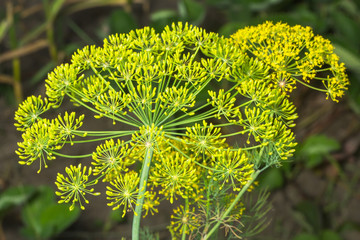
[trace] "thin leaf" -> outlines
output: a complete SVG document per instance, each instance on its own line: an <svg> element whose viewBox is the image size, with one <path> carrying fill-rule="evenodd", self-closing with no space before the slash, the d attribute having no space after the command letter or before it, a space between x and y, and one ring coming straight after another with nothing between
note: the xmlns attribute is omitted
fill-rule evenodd
<svg viewBox="0 0 360 240"><path fill-rule="evenodd" d="M333 44L335 48L334 52L338 55L343 62L345 62L347 68L360 74L360 59L359 55L358 55L352 51L349 50L336 43L333 43Z"/></svg>
<svg viewBox="0 0 360 240"><path fill-rule="evenodd" d="M0 43L6 34L9 26L9 23L7 19L6 19L0 22Z"/></svg>
<svg viewBox="0 0 360 240"><path fill-rule="evenodd" d="M52 4L50 12L50 14L49 18L52 20L54 20L56 17L59 11L60 11L64 4L65 0L55 0Z"/></svg>

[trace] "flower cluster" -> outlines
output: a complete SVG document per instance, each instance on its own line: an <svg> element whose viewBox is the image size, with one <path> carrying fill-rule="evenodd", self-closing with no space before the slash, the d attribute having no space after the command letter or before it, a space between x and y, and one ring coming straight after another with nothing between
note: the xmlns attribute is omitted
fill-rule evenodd
<svg viewBox="0 0 360 240"><path fill-rule="evenodd" d="M85 208L82 202L89 203L89 201L85 198L85 194L90 194L96 196L101 193L94 192L93 188L89 189L90 186L97 184L97 180L91 181L90 182L89 177L92 173L92 168L82 167L80 163L78 166L74 166L66 167L65 172L67 173L67 177L60 173L57 174L56 184L59 190L56 193L56 195L60 196L61 200L59 200L59 203L67 203L72 202L72 205L70 206L70 210L74 209L75 203L79 203L81 209L84 210Z"/></svg>
<svg viewBox="0 0 360 240"><path fill-rule="evenodd" d="M56 157L56 151L60 150L66 142L70 142L72 145L72 138L74 138L76 130L81 127L84 116L82 114L79 118L75 118L75 111L70 114L66 111L63 118L59 113L57 118L51 120L44 118L44 119L32 114L36 111L31 103L37 102L40 107L44 101L39 97L37 98L29 97L21 106L17 112L15 118L19 121L15 125L22 127L17 128L25 132L21 135L24 141L18 143L19 148L16 152L23 161L18 162L23 165L30 165L39 158L40 165L39 172L40 172L43 164L46 169L48 166L45 160L54 160ZM33 116L31 121L24 121L24 119L29 119L29 115ZM21 118L20 114L23 114ZM29 124L33 121L33 124Z"/></svg>
<svg viewBox="0 0 360 240"><path fill-rule="evenodd" d="M236 32L232 37L235 43L245 53L250 56L253 56L271 69L270 73L271 83L277 86L285 92L292 91L297 83L325 92L327 96L336 101L338 98L343 96L348 84L344 63L339 62L339 58L334 52L334 48L330 41L320 36L315 36L310 27L304 27L297 25L292 27L283 23L278 23L266 22L257 26L247 27ZM319 90L316 84L310 85L311 80L316 80L323 84L324 88Z"/></svg>
<svg viewBox="0 0 360 240"><path fill-rule="evenodd" d="M38 160L47 168L46 160L53 160L57 156L91 159L92 168L82 165L66 167L67 177L59 173L56 182L62 202L72 202L71 208L78 202L83 209L83 202L87 203L86 194L98 195L92 187L101 179L108 184L106 192L109 206L134 212L134 227L138 221L142 209L153 214L158 212L157 207L163 201L183 201L184 205L174 210L172 233L192 234L199 223L193 217L208 209L203 223L209 227L220 214L208 206L213 203L220 209L233 208L232 202L238 202L241 195L250 188L260 170L278 164L292 156L296 143L291 129L297 116L294 105L287 96L298 82L310 87L310 79L320 80L324 84L326 93L334 100L342 96L348 84L343 63L339 63L329 41L313 34L310 28L290 27L285 24L268 23L240 30L229 39L188 24L179 23L168 26L160 33L148 27L125 34L115 34L104 40L103 46L87 46L73 54L70 63L60 65L51 72L46 80L46 98L31 96L21 104L15 115L17 130L24 132L17 153L21 159L20 163L29 165ZM96 119L109 118L115 126L119 124L128 125L128 130L98 131L80 130L85 116L75 117L75 113L59 115L53 119L44 118L46 112L60 107L65 98L71 101L75 106L85 108L93 112ZM85 155L75 156L60 153L61 148L67 143L72 144L100 141L97 148ZM241 212L233 210L217 222L226 224L231 229L229 222L241 218Z"/></svg>

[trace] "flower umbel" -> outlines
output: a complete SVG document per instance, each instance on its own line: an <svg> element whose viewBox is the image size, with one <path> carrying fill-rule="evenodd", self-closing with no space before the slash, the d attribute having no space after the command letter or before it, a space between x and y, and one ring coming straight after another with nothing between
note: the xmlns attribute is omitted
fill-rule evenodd
<svg viewBox="0 0 360 240"><path fill-rule="evenodd" d="M38 173L42 170L42 164L46 169L48 166L45 160L53 160L57 157L54 156L54 151L61 149L62 146L59 143L59 137L57 134L57 129L55 124L47 119L42 119L35 123L22 134L23 142L18 143L19 148L16 152L22 160L18 162L23 165L28 165L32 164L35 160L39 159L40 166Z"/></svg>
<svg viewBox="0 0 360 240"><path fill-rule="evenodd" d="M112 138L96 148L96 152L93 152L92 157L95 160L91 163L95 166L94 171L94 175L100 174L108 176L104 180L112 179L121 174L128 171L128 166L132 165L136 161L128 157L130 153L130 150L127 143L118 139L116 143Z"/></svg>
<svg viewBox="0 0 360 240"><path fill-rule="evenodd" d="M185 198L188 196L189 192L193 192L193 187L196 182L198 178L195 164L193 159L188 159L182 156L177 152L171 153L166 156L160 156L155 163L155 168L150 177L150 182L157 186L159 185L163 188L159 192L165 196L170 199L170 203L173 203L173 199L178 195L180 195Z"/></svg>
<svg viewBox="0 0 360 240"><path fill-rule="evenodd" d="M294 89L297 82L309 87L327 93L325 94L336 102L338 97L342 97L349 84L345 70L344 64L339 62L339 57L333 52L334 48L330 41L320 36L315 36L310 27L294 26L290 26L284 23L278 23L266 22L257 26L247 27L236 32L232 37L234 43L246 53L253 55L259 60L265 63L273 71L271 78L274 84L286 92L290 92ZM322 89L309 85L310 81L320 81L325 87ZM326 72L325 78L321 73Z"/></svg>
<svg viewBox="0 0 360 240"><path fill-rule="evenodd" d="M20 104L18 109L15 113L15 120L18 122L14 124L17 128L17 130L22 131L26 131L26 129L32 126L32 124L39 120L40 120L40 115L48 110L49 110L50 106L46 97L43 101L41 96L36 97L34 96L30 96Z"/></svg>
<svg viewBox="0 0 360 240"><path fill-rule="evenodd" d="M248 160L244 152L240 149L236 151L229 149L217 152L213 157L212 161L213 169L209 173L209 175L212 179L221 183L220 190L226 183L230 183L234 191L240 191L245 184L250 180L250 176L254 171L253 165L248 163Z"/></svg>
<svg viewBox="0 0 360 240"><path fill-rule="evenodd" d="M97 180L90 181L89 177L92 173L92 168L82 167L80 163L78 166L71 165L65 168L65 172L67 173L67 177L62 174L58 173L57 178L55 183L57 186L59 191L56 192L56 195L60 196L61 200L59 200L59 203L68 203L71 201L72 203L69 209L72 210L74 209L76 203L78 203L81 209L84 210L83 202L88 204L89 202L84 195L88 194L97 196L101 193L94 192L94 189L89 187L97 184Z"/></svg>
<svg viewBox="0 0 360 240"><path fill-rule="evenodd" d="M136 214L134 210L134 206L136 203L138 188L138 184L140 179L137 173L133 171L127 173L119 175L113 180L109 182L112 186L107 186L106 194L108 195L107 199L112 201L107 206L114 206L113 210L120 208L118 207L123 207L123 215L124 217L127 211L132 211ZM143 197L145 196L140 196Z"/></svg>
<svg viewBox="0 0 360 240"><path fill-rule="evenodd" d="M22 134L23 141L16 152L21 159L20 164L29 165L39 159L40 169L56 157L90 159L92 167L72 166L66 168L66 175L58 174L56 183L61 202L72 202L71 209L78 203L83 210L88 202L86 195L98 195L91 187L102 180L108 184L106 194L112 209L123 208L123 215L133 211L133 240L139 240L140 222L143 212L154 214L158 213L158 205L165 201L183 206L175 209L171 229L174 239L204 238L209 239L221 225L234 237L241 237L242 221L242 197L252 186L257 176L266 168L280 165L292 156L296 142L292 128L298 115L289 95L295 89L297 83L325 93L336 102L349 85L344 66L333 52L333 47L329 41L313 34L311 28L298 26L291 27L286 24L267 22L258 26L241 29L229 39L185 23L179 23L168 26L160 33L149 27L131 31L127 34L114 34L105 39L102 46L87 46L73 54L71 61L55 68L46 78L46 98L32 96L26 99L15 113L16 127ZM100 121L95 130L81 128L85 119L84 115L66 112L58 113L63 102L72 102L77 109L84 108ZM100 141L95 149L88 150L84 155L68 155L60 152L65 145L78 146ZM106 118L116 125L113 130L105 129ZM56 109L56 118L48 119L55 112L51 109ZM323 85L323 89L317 86L316 81ZM201 221L193 217L201 215Z"/></svg>

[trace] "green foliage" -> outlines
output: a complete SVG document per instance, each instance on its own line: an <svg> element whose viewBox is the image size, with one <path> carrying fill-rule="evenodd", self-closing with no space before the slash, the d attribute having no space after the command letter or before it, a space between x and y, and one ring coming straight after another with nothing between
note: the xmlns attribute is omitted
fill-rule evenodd
<svg viewBox="0 0 360 240"><path fill-rule="evenodd" d="M22 217L24 224L24 226L21 231L23 235L30 239L35 239L39 240L44 239L48 239L57 235L63 231L73 223L78 217L80 213L79 208L75 208L74 211L68 211L68 206L64 205L60 205L56 203L52 189L48 187L43 187L38 190L37 196L24 206L22 213Z"/></svg>
<svg viewBox="0 0 360 240"><path fill-rule="evenodd" d="M304 233L300 233L295 236L292 240L341 240L342 238L335 232L331 230L324 230L321 234L317 235L316 234Z"/></svg>
<svg viewBox="0 0 360 240"><path fill-rule="evenodd" d="M319 233L322 228L324 219L323 218L322 214L319 208L315 203L308 201L304 201L299 203L296 207L296 209L298 213L299 220L301 220L302 224L307 230L309 232L315 233Z"/></svg>
<svg viewBox="0 0 360 240"><path fill-rule="evenodd" d="M171 9L162 9L151 13L150 20L150 26L154 28L157 31L161 31L166 25L170 25L173 22L188 22L195 25L200 25L204 21L206 14L206 6L198 1L192 0L179 0L177 6L177 10Z"/></svg>
<svg viewBox="0 0 360 240"><path fill-rule="evenodd" d="M204 20L206 11L205 12L205 7L200 3L196 1L192 0L180 0L178 4L179 12L180 16L180 20L184 21L189 22L195 25L198 25Z"/></svg>
<svg viewBox="0 0 360 240"><path fill-rule="evenodd" d="M145 228L141 230L140 235L140 239L156 240L159 240L160 239L159 234L155 233L155 234L151 232L149 228Z"/></svg>
<svg viewBox="0 0 360 240"><path fill-rule="evenodd" d="M348 84L344 66L333 52L333 47L327 39L314 35L309 27L291 27L286 24L267 22L258 26L241 29L229 39L185 23L180 22L167 27L160 33L149 27L132 31L127 34L117 34L109 36L101 47L87 46L77 51L71 58L71 63L62 64L49 73L46 82L46 97L30 97L21 104L15 114L16 128L24 133L17 152L21 159L20 164L27 165L39 160L39 172L57 157L74 158L91 158L92 167L82 165L66 167L65 174L58 173L56 181L60 203L71 203L70 210L74 210L77 203L84 210L88 195L100 195L92 188L102 179L106 184L108 205L114 209L122 208L124 216L128 211L134 212L133 225L133 240L139 239L140 220L143 212L158 213L157 206L165 200L173 204L177 199L182 204L174 209L173 219L169 227L174 239L195 236L207 239L222 227L239 239L242 235L242 196L253 188L253 182L262 171L272 166L279 166L293 155L296 144L292 128L297 115L289 96L298 83L326 93L328 97L335 101L344 94ZM99 131L80 130L85 116L66 112L54 119L46 118L47 111L60 108L66 98L76 105L92 111L96 119L108 118L115 124L127 125L127 130ZM65 155L60 151L65 144L75 145L95 141L103 142L92 152L81 156ZM311 85L317 81L323 83L323 88ZM254 209L261 209L264 204L260 202ZM235 144L227 140L231 137L237 139Z"/></svg>
<svg viewBox="0 0 360 240"><path fill-rule="evenodd" d="M292 239L294 240L320 240L316 235L307 233L301 233L297 235L296 234L295 238Z"/></svg>
<svg viewBox="0 0 360 240"><path fill-rule="evenodd" d="M321 234L321 240L339 240L343 239L339 236L339 234L332 230L324 230Z"/></svg>
<svg viewBox="0 0 360 240"><path fill-rule="evenodd" d="M340 146L339 142L335 139L322 135L313 135L308 138L298 147L297 158L302 159L303 159L304 163L307 168L312 168L317 166L322 163L326 156L327 156L332 152L337 150L341 147Z"/></svg>
<svg viewBox="0 0 360 240"><path fill-rule="evenodd" d="M277 190L275 189L280 189L284 184L284 178L283 173L281 168L270 168L265 171L264 172L259 178L260 187L267 189L270 191Z"/></svg>
<svg viewBox="0 0 360 240"><path fill-rule="evenodd" d="M271 205L268 201L270 193L265 190L260 190L256 197L253 196L256 194L249 192L245 197L244 201L247 206L244 211L242 219L242 222L245 226L242 234L240 235L245 238L249 238L255 236L267 228L270 223L269 219L268 219L267 215L272 209Z"/></svg>
<svg viewBox="0 0 360 240"><path fill-rule="evenodd" d="M35 188L31 186L19 186L15 187L12 187L7 189L3 192L0 195L0 220L3 218L6 213L6 212L15 207L21 205L25 203L33 196L35 192Z"/></svg>
<svg viewBox="0 0 360 240"><path fill-rule="evenodd" d="M111 14L108 19L108 24L110 28L110 32L111 34L122 33L127 33L134 29L138 27L134 18L131 14L123 10L116 10L111 13Z"/></svg>

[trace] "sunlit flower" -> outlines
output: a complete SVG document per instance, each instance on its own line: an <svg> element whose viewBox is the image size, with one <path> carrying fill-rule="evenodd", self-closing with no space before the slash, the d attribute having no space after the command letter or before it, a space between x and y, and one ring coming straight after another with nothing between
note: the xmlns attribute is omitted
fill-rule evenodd
<svg viewBox="0 0 360 240"><path fill-rule="evenodd" d="M134 211L134 206L136 202L138 195L138 184L140 179L137 173L133 171L123 174L119 175L109 183L113 186L107 186L106 194L108 195L107 199L111 201L107 206L113 206L113 210L120 208L118 207L123 207L123 218L127 211ZM138 214L135 211L134 214ZM145 196L140 196L143 197Z"/></svg>
<svg viewBox="0 0 360 240"><path fill-rule="evenodd" d="M106 175L110 179L111 179L121 174L128 171L128 166L132 165L135 161L131 158L128 157L132 149L129 149L128 145L118 139L116 142L112 139L110 139L96 148L96 152L93 152L92 157L94 161L91 163L95 166L94 171L95 175L99 174Z"/></svg>
<svg viewBox="0 0 360 240"><path fill-rule="evenodd" d="M157 208L160 204L159 197L158 198L155 191L147 191L145 194L145 198L144 200L143 207L145 211L144 216L145 218L150 212L152 216L154 214L159 212Z"/></svg>
<svg viewBox="0 0 360 240"><path fill-rule="evenodd" d="M58 117L56 118L54 123L56 127L56 131L59 136L59 138L63 140L64 142L68 140L73 145L72 139L75 137L74 131L81 127L83 123L84 115L82 115L78 118L76 120L75 115L75 111L70 114L67 113L69 112L65 112L64 116L58 115Z"/></svg>
<svg viewBox="0 0 360 240"><path fill-rule="evenodd" d="M65 170L67 175L58 174L56 184L59 189L60 202L72 202L71 209L78 203L83 210L87 194L98 195L91 187L102 180L109 183L106 193L109 204L114 209L123 208L123 215L130 210L134 212L134 232L139 231L142 212L154 214L158 212L158 204L168 199L172 204L177 200L184 205L175 209L170 229L174 237L189 238L204 237L200 231L207 232L212 225L221 226L236 235L240 232L243 205L239 204L244 193L252 189L253 182L261 171L271 166L277 166L292 156L296 143L292 128L297 117L296 110L289 96L298 84L326 93L327 97L337 101L347 88L348 82L344 64L340 62L329 40L314 35L311 28L270 22L241 29L228 39L191 25L179 22L166 27L159 33L150 27L134 30L126 34L110 35L101 46L87 46L73 54L71 61L55 68L46 78L46 98L30 96L21 104L15 114L16 128L23 132L17 153L21 159L20 164L30 165L39 158L40 170L56 157L91 159L92 168L71 166ZM51 108L58 108L65 102L86 109L86 113L102 121L81 131L84 115L65 112L60 113L53 119L47 119L44 113ZM98 142L97 147L82 155L67 155L58 151L67 143L75 145ZM114 131L104 130L105 117L114 123L119 123Z"/></svg>
<svg viewBox="0 0 360 240"><path fill-rule="evenodd" d="M223 188L224 184L228 183L232 186L235 191L240 191L243 186L251 179L251 175L254 171L253 164L249 163L249 159L247 158L245 153L241 150L235 150L229 149L225 151L220 151L213 156L212 161L212 165L213 169L209 172L212 179L221 183L220 189Z"/></svg>
<svg viewBox="0 0 360 240"><path fill-rule="evenodd" d="M22 131L26 131L27 128L31 127L33 123L34 123L40 119L40 115L47 111L51 106L48 102L47 97L43 100L41 96L36 97L34 96L30 96L20 104L17 111L15 113L15 120L18 122L14 124L17 128L17 130Z"/></svg>
<svg viewBox="0 0 360 240"><path fill-rule="evenodd" d="M54 150L58 150L61 148L61 144L59 144L60 139L56 132L56 126L51 122L47 119L43 119L36 122L22 134L23 142L18 143L19 148L16 152L22 160L18 162L23 165L31 165L35 160L39 159L39 163L40 167L38 173L41 171L43 164L46 169L48 166L45 160L51 160L55 159Z"/></svg>
<svg viewBox="0 0 360 240"><path fill-rule="evenodd" d="M221 138L221 129L215 127L212 123L208 124L207 122L203 121L203 125L196 123L195 126L186 128L186 134L187 138L183 140L188 146L191 151L197 154L213 154L217 150L222 147L227 138Z"/></svg>
<svg viewBox="0 0 360 240"><path fill-rule="evenodd" d="M89 187L97 184L97 180L90 181L89 177L92 173L92 168L82 167L80 163L78 166L71 165L65 168L66 176L58 172L57 178L55 183L57 186L59 191L56 192L56 195L60 196L61 200L59 200L59 203L68 203L71 201L70 211L74 209L76 203L78 203L81 209L84 210L85 208L83 202L87 204L89 203L85 196L87 194L94 195L96 196L101 194L93 191L95 189Z"/></svg>
<svg viewBox="0 0 360 240"><path fill-rule="evenodd" d="M155 186L159 186L162 188L159 192L169 198L172 204L174 199L178 195L186 198L187 194L193 190L193 186L196 182L198 178L196 168L194 163L192 159L187 159L179 154L180 153L175 152L175 154L165 156L161 156L155 164L155 168L150 176L150 181Z"/></svg>
<svg viewBox="0 0 360 240"><path fill-rule="evenodd" d="M320 36L315 36L310 27L294 26L290 26L284 23L278 23L266 22L256 26L247 27L239 30L231 37L236 45L243 51L268 65L273 72L273 81L280 88L287 92L291 92L295 88L295 84L299 83L320 91L326 92L329 97L336 101L338 97L341 97L349 84L343 63L339 63L339 57L333 53L334 48L330 41ZM308 84L313 80L320 80L323 84L325 88L324 90ZM331 77L338 78L337 84L331 84ZM330 76L330 78L323 76L323 72L328 73L324 76Z"/></svg>

